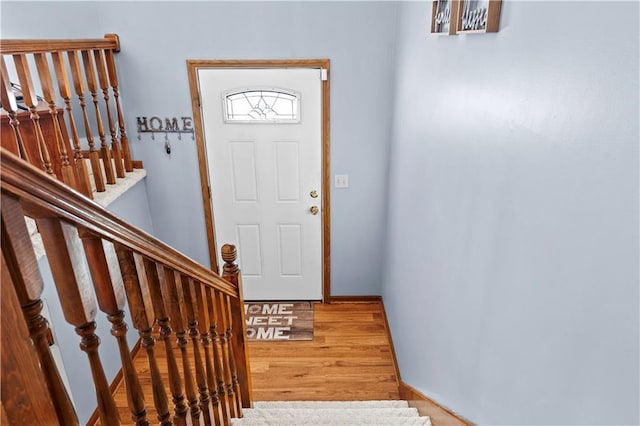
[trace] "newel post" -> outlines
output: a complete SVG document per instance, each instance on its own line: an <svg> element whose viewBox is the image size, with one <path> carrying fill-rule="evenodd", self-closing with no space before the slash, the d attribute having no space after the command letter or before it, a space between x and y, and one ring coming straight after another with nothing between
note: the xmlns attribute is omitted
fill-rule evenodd
<svg viewBox="0 0 640 426"><path fill-rule="evenodd" d="M233 327L232 328L233 354L237 371L238 383L242 406L244 408L251 408L252 404L252 386L250 370L249 353L247 342L247 334L245 318L241 271L235 262L237 258L237 251L234 245L226 244L221 247L221 256L224 262L222 277L236 287L238 296L230 298Z"/></svg>

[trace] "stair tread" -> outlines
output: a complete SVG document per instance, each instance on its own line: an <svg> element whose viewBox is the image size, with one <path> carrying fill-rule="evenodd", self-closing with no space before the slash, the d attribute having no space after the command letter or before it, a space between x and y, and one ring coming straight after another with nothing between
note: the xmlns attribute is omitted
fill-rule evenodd
<svg viewBox="0 0 640 426"><path fill-rule="evenodd" d="M407 417L418 417L418 411L414 408L378 408L369 407L365 408L266 408L261 408L247 409L243 410L243 415L248 418L263 417L284 419L288 418L309 417L317 417L326 415L346 417L356 416L374 418L382 416Z"/></svg>
<svg viewBox="0 0 640 426"><path fill-rule="evenodd" d="M383 408L408 408L408 402L403 400L370 400L368 401L258 401L254 403L254 408L316 408L343 408L349 406L355 408L364 408L368 407Z"/></svg>
<svg viewBox="0 0 640 426"><path fill-rule="evenodd" d="M231 424L239 426L271 426L322 425L345 426L353 425L382 426L410 425L431 426L430 418L419 416L417 409L409 407L407 401L397 400L385 400L383 401L264 401L254 403L254 408L242 410L244 417L240 419L232 419Z"/></svg>
<svg viewBox="0 0 640 426"><path fill-rule="evenodd" d="M364 418L342 417L315 417L313 418L279 419L251 418L232 419L231 425L250 426L284 426L307 425L335 425L346 426L351 425L384 426L401 425L408 426L412 425L427 426L432 426L429 417L382 417L372 418L368 417Z"/></svg>

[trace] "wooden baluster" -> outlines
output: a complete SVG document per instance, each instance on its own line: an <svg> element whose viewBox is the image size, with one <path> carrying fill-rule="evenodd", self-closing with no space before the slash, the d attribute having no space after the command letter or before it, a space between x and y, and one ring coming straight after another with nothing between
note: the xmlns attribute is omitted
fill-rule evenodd
<svg viewBox="0 0 640 426"><path fill-rule="evenodd" d="M232 298L227 295L222 295L226 300L225 304L226 308L225 312L228 326L226 330L227 338L229 345L229 349L230 365L232 377L232 385L234 393L234 401L238 417L242 417L241 413L242 411L242 395L241 397L240 387L236 362L235 351L234 327L233 318ZM245 307L241 305L243 309Z"/></svg>
<svg viewBox="0 0 640 426"><path fill-rule="evenodd" d="M97 192L105 192L105 180L100 160L99 152L96 150L85 100L85 89L81 63L78 54L74 51L69 51L68 55L74 88L82 111L86 138L89 146L89 156L93 177Z"/></svg>
<svg viewBox="0 0 640 426"><path fill-rule="evenodd" d="M213 352L219 396L221 404L221 408L226 418L235 417L235 412L231 408L231 396L229 393L231 386L228 361L228 357L225 357L225 343L224 326L220 312L220 308L215 291L209 288L202 289L206 295L210 323L209 332L212 340Z"/></svg>
<svg viewBox="0 0 640 426"><path fill-rule="evenodd" d="M200 413L200 409L198 406L198 399L191 369L189 362L184 361L189 359L187 350L188 342L186 337L187 333L186 331L177 332L178 340L178 344L182 353L186 393L191 412L192 418L196 423L199 423ZM181 298L180 302L184 308L183 313L183 327L187 326L189 330L190 337L195 324L191 327L195 320L194 304L192 299L190 281L186 275L181 274L179 283L177 284ZM194 345L194 361L198 370L198 363L202 369L200 354L195 354L199 349L196 338L196 345Z"/></svg>
<svg viewBox="0 0 640 426"><path fill-rule="evenodd" d="M119 86L115 62L114 53L112 50L105 50L105 54L110 82L113 92L116 106L120 135L120 139L122 147L125 169L128 172L133 171L133 165L131 157L127 134L126 133L124 117L119 98ZM111 36L118 37L115 35L107 35L107 39Z"/></svg>
<svg viewBox="0 0 640 426"><path fill-rule="evenodd" d="M30 335L35 347L39 361L45 376L49 393L55 408L59 423L63 425L71 425L78 424L77 416L54 360L50 350L49 339L51 332L47 321L42 315L43 303L41 299L43 288L43 282L39 272L38 265L24 217L24 213L18 200L3 193L2 197L1 222L1 245L3 254L14 282L16 292L26 320Z"/></svg>
<svg viewBox="0 0 640 426"><path fill-rule="evenodd" d="M42 218L36 220L44 245L48 261L66 320L76 327L75 331L81 338L80 348L87 354L95 387L100 418L103 426L120 425L120 421L117 409L110 390L100 358L98 350L100 339L95 333L96 326L95 315L97 308L87 281L86 260L82 256L83 251L75 228L62 222L55 218Z"/></svg>
<svg viewBox="0 0 640 426"><path fill-rule="evenodd" d="M247 340L247 334L244 307L244 303L242 287L242 278L240 270L235 262L237 258L237 251L235 246L226 243L221 250L221 256L225 263L223 267L223 272L222 277L235 286L237 290L238 297L234 297L230 298L231 317L232 328L233 358L236 367L240 401L243 408L251 408L253 399L252 396L252 387L250 371L249 352Z"/></svg>
<svg viewBox="0 0 640 426"><path fill-rule="evenodd" d="M174 413L174 421L180 425L186 425L186 414L188 409L184 401L184 397L182 389L182 383L171 341L172 330L170 324L170 320L166 312L158 269L155 262L144 258L144 267L146 272L147 280L156 318L160 327L160 337L164 343L166 354L169 380L175 408ZM163 276L163 281L170 278Z"/></svg>
<svg viewBox="0 0 640 426"><path fill-rule="evenodd" d="M201 342L204 352L205 367L207 384L210 392L215 423L216 425L229 423L227 417L224 417L225 410L221 409L220 404L220 397L216 383L216 373L212 361L212 357L209 345L211 344L209 329L209 324L213 319L208 318L208 309L204 285L200 283L194 283L194 294L197 306L198 320L198 327L200 332Z"/></svg>
<svg viewBox="0 0 640 426"><path fill-rule="evenodd" d="M61 162L61 180L74 189L79 189L77 185L74 169L70 164L69 157L66 147L64 136L62 132L58 115L58 109L55 100L55 94L49 66L46 56L42 53L36 53L34 56L42 90L44 98L48 105L54 129L55 146Z"/></svg>
<svg viewBox="0 0 640 426"><path fill-rule="evenodd" d="M101 50L93 50L99 84L103 94L107 116L107 120L111 138L111 147L116 174L117 177L121 178L125 178L125 171L120 146L117 138L115 125L111 111L109 92L109 86L107 72L103 55Z"/></svg>
<svg viewBox="0 0 640 426"><path fill-rule="evenodd" d="M151 328L154 322L149 322L150 328L140 331L140 336L142 339L142 347L146 349L149 362L149 369L151 372L151 386L153 390L153 398L158 416L158 420L162 426L172 425L173 423L170 418L169 407L169 402L158 364L155 355L155 347L156 341L153 337L153 332ZM154 296L149 283L148 276L149 272L145 266L146 260L140 255L134 252L133 257L134 264L138 275L139 287L143 289L144 296L152 303L149 307L155 316ZM153 270L155 270L155 264L153 264Z"/></svg>
<svg viewBox="0 0 640 426"><path fill-rule="evenodd" d="M154 319L151 298L144 274L139 274L138 269L143 267L141 259L130 250L124 246L114 243L122 277L127 294L127 301L133 326L138 331L143 347L146 351L151 375L151 385L153 392L153 399L159 419L162 413L166 412L168 417L168 408L167 397L160 374L154 351L155 341L152 330Z"/></svg>
<svg viewBox="0 0 640 426"><path fill-rule="evenodd" d="M112 280L102 239L87 230L82 230L80 234L88 261L94 287L100 309L108 315L108 320L112 323L111 334L117 339L122 365L123 375L126 389L128 405L131 412L131 417L137 425L149 425L142 388L134 366L126 336L128 327L124 320L124 313L125 293L122 281L118 279Z"/></svg>
<svg viewBox="0 0 640 426"><path fill-rule="evenodd" d="M74 157L74 164L77 177L79 189L86 197L93 198L93 194L90 181L88 169L87 165L83 157L80 144L80 140L75 120L73 114L71 100L72 95L66 65L65 67L63 56L61 52L53 52L51 53L58 84L59 94L64 100L71 131L71 138L73 143Z"/></svg>
<svg viewBox="0 0 640 426"><path fill-rule="evenodd" d="M221 292L216 292L213 296L217 302L217 323L221 329L219 333L222 336L220 340L223 360L225 367L225 379L230 408L233 417L239 417L241 412L240 397L236 393L236 387L238 383L237 373L233 353L232 324L228 316L230 311L229 296Z"/></svg>
<svg viewBox="0 0 640 426"><path fill-rule="evenodd" d="M20 131L20 123L17 117L18 107L15 95L11 87L10 79L3 56L0 56L0 102L3 108L7 111L9 118L9 123L13 131L16 142L16 151L21 158L28 162L31 162L23 141Z"/></svg>
<svg viewBox="0 0 640 426"><path fill-rule="evenodd" d="M82 51L83 63L89 91L94 105L97 128L101 144L100 152L107 182L109 184L115 184L116 182L111 155L111 152L106 142L106 136L103 124L98 101L96 76L94 68L92 56L90 55L90 51Z"/></svg>
<svg viewBox="0 0 640 426"><path fill-rule="evenodd" d="M0 395L0 425L21 425L26 423L41 425L59 423L57 412L47 386L47 382L44 375L26 325L21 306L15 291L15 284L13 275L9 270L4 255L1 255L0 270L0 299L2 315L0 317L0 334L2 338L2 349L0 353L0 381L2 388ZM71 425L78 424L76 419Z"/></svg>
<svg viewBox="0 0 640 426"><path fill-rule="evenodd" d="M177 282L174 273L171 269L164 267L163 291L165 295L165 302L167 310L170 312L172 323L174 327L177 340L177 344L181 352L182 363L185 385L185 392L191 411L192 419L198 419L200 415L194 381L187 350L188 342L186 336L186 312L181 309L185 304L185 298L182 287L182 279L189 279L181 275ZM190 294L187 294L187 300L191 300ZM195 411L195 418L193 415Z"/></svg>
<svg viewBox="0 0 640 426"><path fill-rule="evenodd" d="M18 79L20 83L23 96L23 100L29 109L30 113L30 117L34 127L38 149L39 156L42 163L41 165L45 172L55 178L51 165L51 161L48 149L45 142L37 111L37 107L39 102L35 93L35 89L32 80L27 58L23 55L13 55L15 67L18 75Z"/></svg>
<svg viewBox="0 0 640 426"><path fill-rule="evenodd" d="M200 410L204 416L204 421L206 425L212 424L211 419L211 413L209 407L210 395L206 379L206 374L200 349L200 343L198 327L198 323L199 313L197 305L197 298L195 295L195 288L200 284L191 282L188 278L186 280L182 279L183 291L183 295L185 300L186 314L189 327L189 335L192 341L197 385L200 396ZM192 405L192 414L194 409Z"/></svg>
<svg viewBox="0 0 640 426"><path fill-rule="evenodd" d="M168 399L154 352L155 342L152 333L152 329L155 318L148 287L142 258L118 243L114 244L127 296L127 300L132 318L132 324L139 332L143 347L147 354L149 369L151 376L154 404L159 422L163 426L172 426L168 405Z"/></svg>

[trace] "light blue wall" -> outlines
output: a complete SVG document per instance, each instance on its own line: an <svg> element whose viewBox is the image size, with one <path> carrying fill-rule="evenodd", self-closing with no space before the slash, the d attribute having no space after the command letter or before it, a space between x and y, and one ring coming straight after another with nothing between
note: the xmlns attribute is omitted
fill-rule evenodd
<svg viewBox="0 0 640 426"><path fill-rule="evenodd" d="M395 111L393 130L388 241L389 253L383 293L403 380L478 424L538 425L547 424L639 424L638 178L639 11L638 2L540 2L504 1L500 33L449 37L428 35L431 2L404 2L399 12Z"/></svg>
<svg viewBox="0 0 640 426"><path fill-rule="evenodd" d="M148 174L147 187L156 236L201 263L209 264L195 141L188 138L173 142L172 155L165 155L161 136L152 142L147 134L137 141L135 116L192 116L185 59L264 58L331 58L331 172L350 175L350 189L332 190L332 295L380 294L386 210L388 150L395 27L396 4L392 2L145 2L2 2L2 37L100 37L105 33L118 33L123 47L117 58L126 116L134 157L143 161ZM58 21L68 16L81 25ZM25 27L24 22L39 23Z"/></svg>
<svg viewBox="0 0 640 426"><path fill-rule="evenodd" d="M99 38L105 35L101 32L101 22L98 10L93 2L71 2L58 3L53 1L44 3L27 1L1 1L0 6L0 35L4 38L43 38L47 35L51 38L77 38L84 37Z"/></svg>
<svg viewBox="0 0 640 426"><path fill-rule="evenodd" d="M351 188L332 191L332 294L380 294L382 253L385 218L388 143L390 130L389 107L392 81L395 4L386 3L300 2L225 2L167 3L127 2L115 6L102 4L102 18L110 30L120 35L123 47L119 60L129 117L156 114L192 116L185 59L262 58L331 58L331 160L333 173L349 173ZM161 142L148 142L134 143L135 154L144 161L149 174L149 194L157 235L202 263L208 263L196 149L193 141L174 142L172 156L165 155ZM130 129L136 124L131 120Z"/></svg>

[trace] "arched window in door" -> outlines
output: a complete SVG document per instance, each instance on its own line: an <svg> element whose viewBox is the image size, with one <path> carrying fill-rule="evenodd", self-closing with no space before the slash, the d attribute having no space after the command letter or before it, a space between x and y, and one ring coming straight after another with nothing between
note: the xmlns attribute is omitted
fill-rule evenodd
<svg viewBox="0 0 640 426"><path fill-rule="evenodd" d="M300 109L299 107L300 97L297 93L283 89L244 89L242 90L236 90L226 93L223 100L225 122L252 123L296 123L300 122Z"/></svg>

